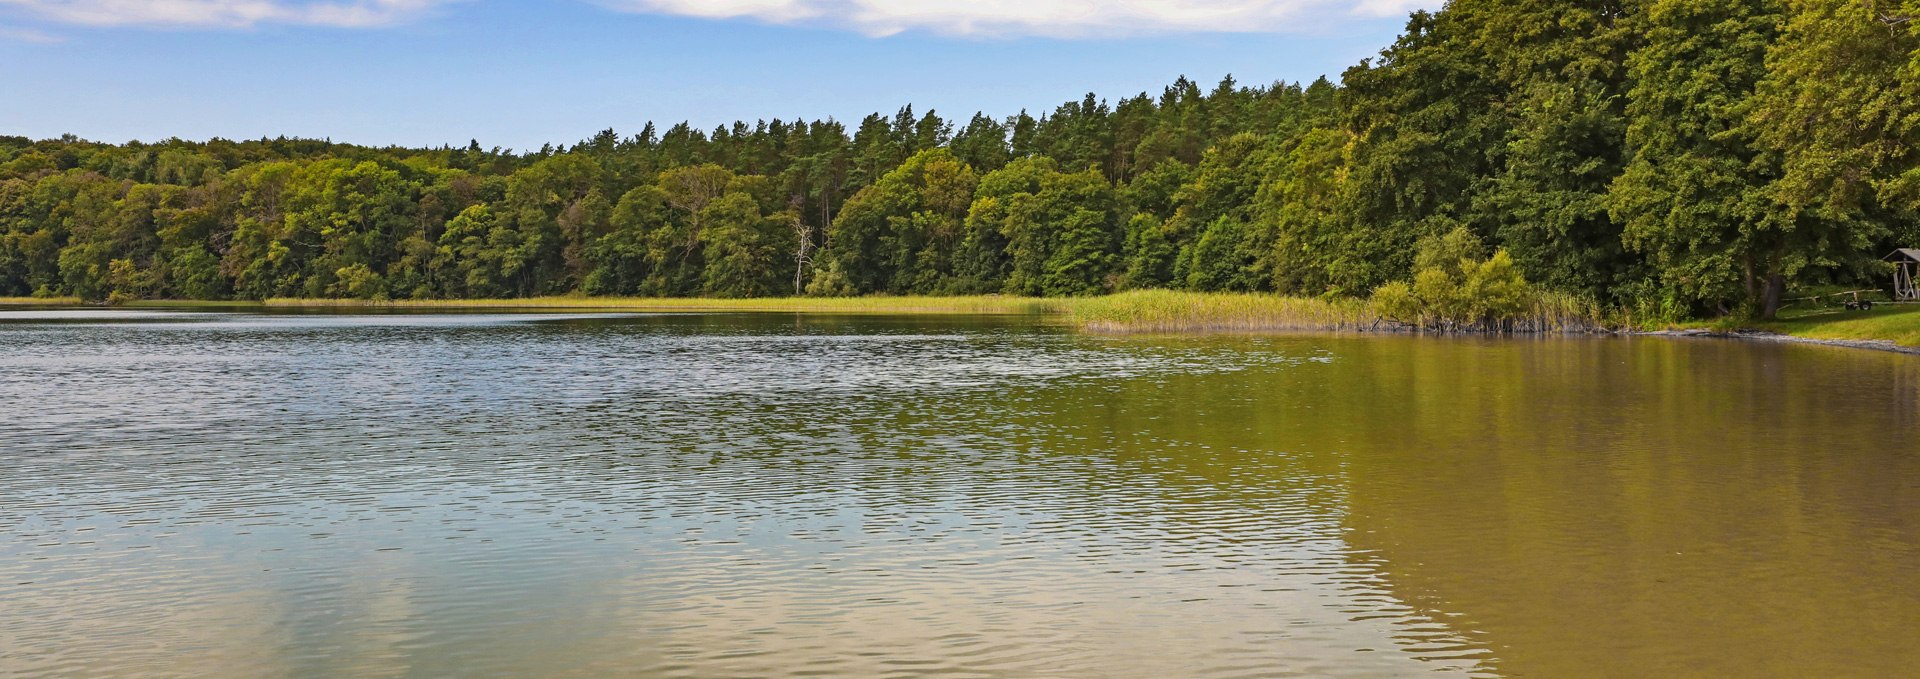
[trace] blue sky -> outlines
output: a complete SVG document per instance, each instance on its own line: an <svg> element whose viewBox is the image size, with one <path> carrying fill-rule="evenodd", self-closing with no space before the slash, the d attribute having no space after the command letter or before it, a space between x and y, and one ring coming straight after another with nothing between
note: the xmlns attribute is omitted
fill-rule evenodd
<svg viewBox="0 0 1920 679"><path fill-rule="evenodd" d="M0 0L0 133L50 138L67 132L102 141L302 136L369 144L439 145L477 139L484 145L524 149L576 141L608 127L630 134L650 119L665 124L687 120L705 129L737 119L858 118L909 103L963 120L979 109L997 117L1028 109L1038 112L1091 91L1110 99L1159 88L1184 74L1209 86L1229 72L1245 83L1330 77L1389 43L1404 25L1405 12L1439 2L1404 0Z"/></svg>

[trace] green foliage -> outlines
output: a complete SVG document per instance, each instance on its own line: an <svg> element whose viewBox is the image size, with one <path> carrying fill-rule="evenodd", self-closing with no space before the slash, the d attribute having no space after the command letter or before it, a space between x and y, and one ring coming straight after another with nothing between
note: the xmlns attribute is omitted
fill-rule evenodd
<svg viewBox="0 0 1920 679"><path fill-rule="evenodd" d="M705 227L701 236L706 260L701 291L706 296L732 298L773 296L780 288L785 272L779 261L782 253L782 220L762 214L759 204L749 193L732 192L703 208Z"/></svg>
<svg viewBox="0 0 1920 679"><path fill-rule="evenodd" d="M334 282L329 288L327 293L329 297L377 300L388 298L385 279L363 263L355 263L337 270L334 275Z"/></svg>
<svg viewBox="0 0 1920 679"><path fill-rule="evenodd" d="M1060 296L1090 295L1111 289L1123 235L1117 223L1116 206L1111 185L1095 170L1067 174L1049 157L1036 157L1016 161L982 178L976 199L969 212L969 227L977 232L991 230L1004 239L1008 264L1004 287L1010 294Z"/></svg>
<svg viewBox="0 0 1920 679"><path fill-rule="evenodd" d="M1463 228L1458 228L1443 235L1424 239L1419 244L1414 262L1415 273L1431 270L1441 270L1451 275L1460 273L1472 262L1486 260L1486 246L1477 236Z"/></svg>
<svg viewBox="0 0 1920 679"><path fill-rule="evenodd" d="M1783 215L1768 196L1768 184L1779 177L1778 162L1757 148L1754 129L1744 121L1754 106L1754 86L1764 76L1767 45L1777 36L1782 8L1772 0L1739 0L1711 3L1665 0L1653 3L1645 15L1646 43L1628 59L1632 84L1627 141L1632 158L1609 197L1612 216L1623 224L1626 245L1648 256L1648 264L1661 285L1628 298L1644 315L1669 318L1684 309L1758 306L1763 279L1787 275L1777 251L1784 245L1773 227Z"/></svg>
<svg viewBox="0 0 1920 679"><path fill-rule="evenodd" d="M1768 47L1765 73L1758 80L1746 121L1757 146L1780 162L1779 175L1766 188L1767 217L1758 224L1754 238L1763 242L1756 266L1764 273L1755 293L1758 317L1771 318L1778 309L1787 283L1836 274L1861 276L1881 269L1872 261L1896 244L1910 248L1916 235L1912 181L1920 172L1920 44L1913 20L1920 17L1920 3L1864 2L1845 0L1793 0L1777 39Z"/></svg>
<svg viewBox="0 0 1920 679"><path fill-rule="evenodd" d="M1316 127L1284 145L1265 168L1268 179L1255 199L1256 222L1271 230L1272 245L1264 268L1275 290L1291 293L1339 293L1362 288L1377 277L1373 271L1379 261L1388 258L1368 235L1368 230L1343 220L1342 206L1348 203L1348 185L1342 180L1349 165L1354 136L1342 130Z"/></svg>
<svg viewBox="0 0 1920 679"><path fill-rule="evenodd" d="M829 273L816 280L815 292L830 294L932 294L957 288L955 252L963 237L962 227L979 180L973 170L944 148L919 152L850 199L832 222L821 257Z"/></svg>
<svg viewBox="0 0 1920 679"><path fill-rule="evenodd" d="M1506 329L1536 305L1534 292L1510 255L1505 250L1495 251L1491 257L1484 256L1485 245L1462 227L1439 237L1430 237L1420 242L1413 282L1395 281L1378 288L1372 297L1372 307L1380 316L1415 326L1445 329Z"/></svg>

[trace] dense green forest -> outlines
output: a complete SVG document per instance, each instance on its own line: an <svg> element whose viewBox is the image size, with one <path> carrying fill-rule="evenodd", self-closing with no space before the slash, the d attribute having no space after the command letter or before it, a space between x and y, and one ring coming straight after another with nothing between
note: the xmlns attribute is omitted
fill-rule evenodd
<svg viewBox="0 0 1920 679"><path fill-rule="evenodd" d="M1332 81L1247 87L1228 79L1209 88L1182 78L1160 92L1110 102L1091 95L1039 115L953 119L907 107L848 126L834 120L741 122L707 131L684 124L625 135L609 130L570 147L515 152L484 148L373 148L302 139L110 144L0 137L0 296L227 299L282 297L453 298L553 295L731 296L992 293L1071 296L1143 288L1359 296L1412 275L1422 248L1463 236L1503 254L1533 284L1605 305L1670 316L1736 313L1770 316L1790 286L1885 283L1874 258L1895 246L1920 246L1920 26L1920 0L1454 0L1443 11L1414 13L1399 41Z"/></svg>

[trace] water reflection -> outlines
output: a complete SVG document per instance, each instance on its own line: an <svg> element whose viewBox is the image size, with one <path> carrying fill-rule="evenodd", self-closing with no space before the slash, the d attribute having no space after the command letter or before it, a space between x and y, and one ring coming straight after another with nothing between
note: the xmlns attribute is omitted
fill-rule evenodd
<svg viewBox="0 0 1920 679"><path fill-rule="evenodd" d="M1558 676L1618 667L1620 674L1806 674L1801 670L1913 666L1896 631L1914 626L1915 448L1884 433L1916 431L1917 371L1907 358L1796 347L1616 340L1490 342L1404 338L1108 338L1075 335L1014 318L799 317L778 315L511 316L213 316L0 322L0 539L0 673L40 676L1395 676L1427 672Z"/></svg>
<svg viewBox="0 0 1920 679"><path fill-rule="evenodd" d="M1363 430L1381 433L1352 478L1352 544L1388 555L1398 597L1459 612L1455 621L1493 649L1503 672L1527 676L1573 676L1608 667L1643 668L1635 673L1734 676L1899 676L1912 671L1920 657L1903 639L1920 623L1916 479L1920 481L1920 392L1914 362L1908 357L1812 347L1644 341L1621 345L1477 346L1454 351L1421 344L1373 356L1383 390L1410 395L1400 417L1382 417ZM1507 375L1503 380L1463 379L1464 375Z"/></svg>

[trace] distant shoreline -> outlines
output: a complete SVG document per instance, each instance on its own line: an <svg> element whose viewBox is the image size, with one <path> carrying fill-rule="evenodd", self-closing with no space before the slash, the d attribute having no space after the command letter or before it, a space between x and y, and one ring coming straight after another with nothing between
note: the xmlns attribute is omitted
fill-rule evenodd
<svg viewBox="0 0 1920 679"><path fill-rule="evenodd" d="M279 299L244 301L146 300L122 308L208 308L472 310L489 309L707 313L718 312L861 314L950 314L1055 316L1083 330L1107 334L1185 334L1295 332L1502 334L1424 330L1377 316L1360 300L1334 300L1255 294L1144 291L1085 298L1033 298L993 295L937 297L816 297L732 299L701 298L561 297L435 300ZM1539 323L1518 334L1617 334L1664 337L1694 337L1799 343L1920 355L1920 305L1896 305L1869 312L1811 314L1781 321L1741 324L1723 321L1650 330L1611 329L1594 319L1564 319ZM87 306L76 298L0 298L0 306Z"/></svg>

